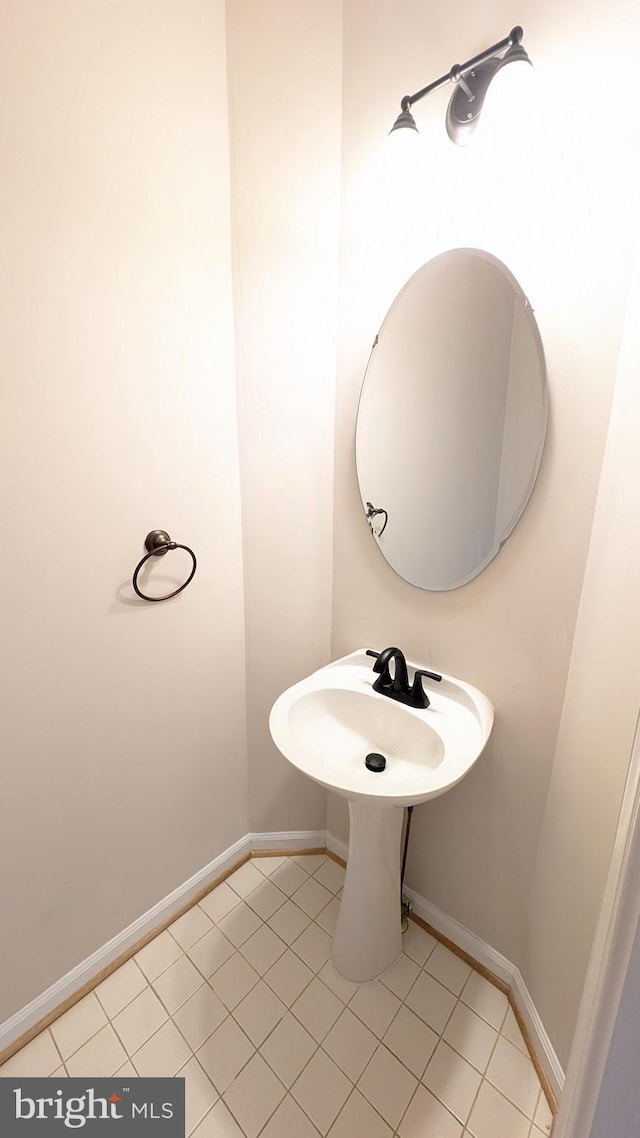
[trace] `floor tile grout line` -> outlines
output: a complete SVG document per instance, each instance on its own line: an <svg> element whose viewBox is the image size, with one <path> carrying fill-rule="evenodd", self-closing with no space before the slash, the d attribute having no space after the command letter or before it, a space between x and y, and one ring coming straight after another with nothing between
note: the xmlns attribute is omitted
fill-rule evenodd
<svg viewBox="0 0 640 1138"><path fill-rule="evenodd" d="M535 1105L533 1108L533 1112L531 1120L531 1129L528 1133L527 1138L532 1138L533 1133L535 1125L535 1115L538 1114L538 1108L540 1105L540 1097L543 1093L542 1086L538 1093L538 1098L535 1099Z"/></svg>
<svg viewBox="0 0 640 1138"><path fill-rule="evenodd" d="M203 982L192 992L176 1007L171 1011L160 993L151 985L153 991L156 996L168 1014L169 1018L173 1019L174 1015L184 1007L186 1003L202 989L207 985L210 987L207 980L202 978L202 973L196 969Z"/></svg>
<svg viewBox="0 0 640 1138"><path fill-rule="evenodd" d="M491 1047L489 1056L484 1065L482 1070L449 1039L444 1038L444 1031L442 1039L459 1057L463 1059L480 1074L483 1079L485 1078L487 1069L500 1036L498 1031L494 1028L491 1029L496 1033L496 1037ZM453 1010L450 1019L452 1018L458 1005L462 1002L459 1000ZM461 1004L466 1009L473 1012L473 1009L469 1009L466 1004ZM482 1023L487 1023L483 1019Z"/></svg>
<svg viewBox="0 0 640 1138"><path fill-rule="evenodd" d="M237 892L228 885L229 877L225 879L197 901L191 909L185 910L190 913L195 906L199 907L212 923L216 924L217 922L207 911L204 907L204 903L213 897L213 896L222 885L226 885L237 900L231 906L223 915L223 917L235 909L243 900ZM176 917L176 921L180 919ZM182 916L186 915L183 912Z"/></svg>
<svg viewBox="0 0 640 1138"><path fill-rule="evenodd" d="M215 927L224 936L224 934L217 921L213 920L205 910L200 909L209 924L206 931L201 933L186 949L171 932L171 925L166 928L179 954L151 980L143 972L136 958L132 958L142 978L143 988L111 1016L95 990L99 1007L107 1020L69 1055L69 1060L94 1039L106 1026L110 1026L123 1049L126 1059L136 1069L134 1060L139 1051L157 1035L169 1021L173 1023L179 1035L184 1041L188 1057L182 1064L180 1069L186 1066L193 1058L218 1097L216 1101L223 1100L226 1092L220 1093L200 1058L198 1053L219 1027L230 1018L248 1040L251 1047L251 1055L236 1074L230 1085L238 1078L246 1066L256 1054L259 1054L278 1083L284 1087L284 1095L270 1116L262 1125L260 1133L268 1126L271 1118L288 1095L293 1101L298 1102L290 1091L319 1050L340 1070L350 1087L347 1097L337 1113L337 1118L356 1088L362 1094L358 1084L382 1044L416 1083L415 1089L411 1095L395 1131L396 1135L404 1117L415 1097L419 1086L429 1090L423 1080L433 1057L435 1047L425 1064L425 1068L421 1075L417 1076L390 1047L385 1038L400 1012L402 1008L406 1008L423 1024L432 1031L433 1029L426 1019L412 1008L406 1002L419 978L424 972L454 998L454 1004L441 1032L437 1033L436 1048L440 1042L445 1042L454 1054L477 1072L480 1076L480 1082L465 1124L465 1133L471 1134L468 1124L483 1083L487 1083L528 1122L528 1138L534 1138L538 1131L535 1125L535 1113L538 1107L543 1090L539 1085L532 1114L525 1113L511 1097L511 1092L507 1093L489 1079L486 1073L501 1037L526 1058L530 1059L527 1052L520 1048L503 1032L508 1015L508 1006L506 1006L498 1029L472 1002L467 1002L470 998L464 996L470 977L474 974L472 969L464 982L460 992L454 991L436 975L429 971L428 965L438 945L437 940L432 944L424 960L418 960L403 948L404 957L417 967L417 972L407 992L402 997L380 977L381 986L398 1003L390 1021L381 1032L379 1028L372 1032L376 1041L375 1048L357 1079L353 1079L330 1054L325 1046L327 1037L346 1009L350 1010L369 1032L373 1029L351 1006L361 986L359 985L346 997L333 989L320 973L326 968L330 956L319 963L310 964L308 959L301 955L302 946L295 947L309 929L315 928L330 939L332 933L318 921L336 898L336 892L319 880L317 884L332 895L321 910L312 917L292 898L298 889L289 895L280 889L283 898L277 908L266 919L251 906L247 899L248 894L244 897L238 894L238 901L229 912L233 911L238 905L243 904L257 917L259 924L255 931L237 945L225 938L229 944L230 956L218 966L210 976L206 976L203 970L189 957L189 951ZM308 1028L293 1010L293 1006L313 982L316 977L338 1000L340 1007L338 1014L319 1042L312 1034L314 1048L307 1061L297 1074L290 1088L286 1087L277 1072L262 1053L262 1049L272 1034L285 1017L290 1014L309 1035ZM257 979L232 1009L221 1001L225 1013L224 1018L200 1044L197 1051L183 1033L174 1017L186 1003L204 988L205 984L217 996L212 981L217 971L235 957L239 957L254 969ZM288 942L281 935L279 939L283 946L282 950L276 958L262 971L254 966L241 950L266 925L278 938L278 934L267 923L284 904L290 900L305 918L307 922L292 942ZM476 1015L496 1033L489 1057L485 1065L484 1070L480 1070L448 1040L444 1039L445 1032L456 1009L461 1004L466 1010ZM152 990L165 1014L165 1019L131 1055L115 1025L115 1019L149 988ZM263 979L267 987L282 1004L285 1010L258 1046L253 1043L236 1018L235 1011L257 986ZM155 985L167 971L180 962L183 957L187 959L203 982L171 1011L160 993L156 990ZM310 975L291 1003L284 1000L266 977L271 968L282 958L288 950L292 951L305 968L309 969ZM63 1059L61 1050L54 1038L50 1026L43 1030L50 1032L55 1051L60 1057L59 1066L68 1074L67 1061ZM316 874L321 872L326 862L326 858L311 874L301 865L307 875L307 880L314 879ZM383 1117L372 1102L364 1095L365 1100L376 1114ZM194 1129L198 1126L207 1113L214 1108L216 1103L212 1103L201 1119L196 1122ZM277 884L269 879L271 875L263 875L263 879L278 888ZM192 908L200 907L200 903L196 902ZM441 1104L445 1109L449 1109L445 1104ZM315 1127L315 1123L310 1119L311 1124ZM435 1095L436 1101L442 1101ZM302 888L305 882L297 887ZM304 1108L298 1104L305 1114ZM330 1125L334 1125L335 1119Z"/></svg>
<svg viewBox="0 0 640 1138"><path fill-rule="evenodd" d="M499 1034L502 1034L502 1028L507 1017L509 1005L507 1004L499 1027L498 1027L484 1016L478 1008L466 1002L463 998L464 990L458 999L462 1004L477 1015L486 1024Z"/></svg>
<svg viewBox="0 0 640 1138"><path fill-rule="evenodd" d="M493 1083L487 1076L487 1072L492 1058L501 1037L506 1038L502 1036L502 1032L498 1032L489 1056L484 1073L478 1072L481 1076L481 1080L474 1098L473 1102L466 1119L462 1124L466 1129L468 1126L469 1120L483 1084L485 1082L495 1090L502 1097L528 1121L530 1121L531 1127L534 1125L533 1120L528 1118L527 1114L502 1090ZM446 1030L446 1025L440 1037L441 1041L446 1043L461 1058L477 1071L477 1070L471 1062L458 1052L449 1041L444 1039L444 1033ZM424 1075L426 1075L432 1056L427 1064L421 1080L424 1079ZM447 1024L452 1017L455 1007L453 1008ZM434 1091L430 1092L434 1094L434 1097L438 1098ZM505 1012L505 1016L503 1022L506 1020L507 1012ZM442 1103L442 1105L449 1109L446 1104ZM538 1101L538 1098L536 1098L536 1105ZM527 1138L531 1138L530 1133ZM540 1085L540 1093L542 1089ZM442 1102L439 1098L438 1101ZM460 997L458 1001L460 1003ZM423 1083L423 1085L427 1085Z"/></svg>
<svg viewBox="0 0 640 1138"><path fill-rule="evenodd" d="M199 903L197 903L189 909L168 926L164 931L168 932L172 939L184 954L187 952L187 948L180 943L172 932L173 925L190 913L196 908L200 908ZM193 944L197 943L203 936L207 935L210 929L208 929L203 933L188 947L193 947ZM201 910L204 916L206 916L212 927L214 927L214 923L210 917L202 910ZM132 959L135 961L135 955ZM148 942L153 944L153 941Z"/></svg>
<svg viewBox="0 0 640 1138"><path fill-rule="evenodd" d="M224 1096L233 1085L257 1053L259 1055L260 1049L255 1046L250 1038L230 1013L228 1018L232 1018L236 1026L250 1043L253 1050L246 1060L237 1071L229 1084L224 1091L218 1091L220 1098L224 1100ZM216 1090L218 1090L212 1077L209 1076ZM201 1066L206 1070L201 1062Z"/></svg>
<svg viewBox="0 0 640 1138"><path fill-rule="evenodd" d="M356 1082L356 1083L352 1083L352 1088L343 1105L337 1115L336 1119L340 1116L340 1114L347 1104L350 1098L353 1096L354 1092L357 1092L371 1108L382 1120L391 1129L392 1129L390 1125L373 1103L367 1098ZM332 1127L335 1123L335 1118ZM402 1116L404 1118L404 1111Z"/></svg>
<svg viewBox="0 0 640 1138"><path fill-rule="evenodd" d="M283 890L278 888L270 879L267 879L263 882L255 890L251 891L244 900L250 909L264 922L271 918L282 906L289 899L287 895ZM262 887L262 885L266 883L270 884L276 891L282 895L283 899L269 915L265 917L256 909L251 905L248 898L255 892Z"/></svg>
<svg viewBox="0 0 640 1138"><path fill-rule="evenodd" d="M417 1082L415 1087L411 1094L407 1105L403 1111L397 1125L400 1125L408 1108L409 1104L412 1100L421 1084L421 1080L411 1072L393 1052L384 1044L383 1040L379 1040L378 1045L354 1085L354 1086L368 1103L380 1116L389 1127L391 1125L359 1086L360 1081L363 1077L366 1071L373 1061L381 1045L394 1056Z"/></svg>
<svg viewBox="0 0 640 1138"><path fill-rule="evenodd" d="M144 982L143 988L138 992L130 999L115 1012L114 1015L117 1015L132 1003L134 999L144 991L144 987L150 986L149 982L144 974L137 964L134 957L132 957L122 965L113 973L103 981L99 984L92 990L95 994L105 1014L110 1022L113 1018L104 1004L99 994L99 989L102 985L102 983L106 983L113 976L117 975L121 968L125 967L130 961L134 963L137 971L138 971Z"/></svg>
<svg viewBox="0 0 640 1138"><path fill-rule="evenodd" d="M260 1138L278 1110L288 1096L292 1099L311 1123L315 1128L315 1125L309 1115L291 1093L290 1089L286 1088L284 1096L278 1103L274 1110L259 1131L257 1138Z"/></svg>
<svg viewBox="0 0 640 1138"><path fill-rule="evenodd" d="M219 1100L219 1095L215 1102L211 1104L200 1118L195 1122L187 1132L185 1125L185 1138L191 1138L197 1128L203 1121L206 1116L213 1108Z"/></svg>
<svg viewBox="0 0 640 1138"><path fill-rule="evenodd" d="M94 1031L65 1058L62 1056L62 1052L55 1038L53 1031L51 1030L53 1026L59 1024L67 1013L60 1017L51 1025L40 1033L42 1036L46 1031L50 1033L55 1047L61 1057L61 1061L65 1067L68 1061L78 1054L79 1051L94 1039L105 1027L110 1025L111 1021L108 1015L99 1002L100 1009L106 1017L106 1022L102 1024ZM72 1011L79 1004L75 1004L69 1011ZM86 995L94 994L92 991ZM33 1038L40 1038L38 1036Z"/></svg>
<svg viewBox="0 0 640 1138"><path fill-rule="evenodd" d="M287 1005L288 1012L294 1015L297 1020L299 1018L292 1011L293 1004L297 1002L304 993L310 986L316 978L322 980L319 974L319 970L315 970L311 969L312 975L310 979L306 982L304 986L296 996L291 1005ZM266 978L266 973L263 978L269 987L274 993L283 1003L285 1002L276 990L272 986ZM306 1029L304 1030L308 1030L303 1023L302 1025ZM306 962L302 961L303 965ZM298 959L302 959L299 956ZM324 965L320 966L324 968ZM329 985L324 985L327 987ZM281 955L285 955L284 953ZM308 965L305 966L309 967Z"/></svg>
<svg viewBox="0 0 640 1138"><path fill-rule="evenodd" d="M497 1047L499 1040L503 1039L523 1055L530 1065L532 1069L538 1085L538 1093L530 1120L532 1123L535 1116L535 1110L537 1106L542 1088L539 1078L529 1054L525 1055L505 1036L500 1032L495 1047ZM518 1110L522 1114L527 1118L530 1116L511 1098L509 1094L495 1083L487 1076L487 1082Z"/></svg>
<svg viewBox="0 0 640 1138"><path fill-rule="evenodd" d="M466 985L466 981L460 994L456 998L456 1002L453 1007L449 1016L443 1028L441 1033L439 1033L438 1042L443 1042L447 1044L454 1052L457 1056L465 1062L477 1072L480 1076L480 1082L469 1111L466 1119L463 1123L460 1119L462 1125L466 1128L474 1106L481 1089L483 1082L487 1081L492 1086L494 1085L486 1077L486 1072L491 1061L492 1057L501 1035L501 1032L496 1030L491 1024L487 1025L491 1027L496 1031L496 1037L493 1044L489 1058L488 1058L484 1072L478 1071L478 1070L473 1063L463 1055L447 1040L444 1037L447 1027L452 1018L456 1008L458 1004L462 1003L464 1007L471 1011L474 1011L474 1009L469 1007L462 999L462 994ZM441 1104L445 1109L449 1110L445 1103L443 1103L441 1099L438 1098L437 1094L431 1090L431 1088L427 1087L423 1080L426 1074L438 1044L437 1044L428 1060L424 1070L422 1074L418 1080L418 1086L421 1085L432 1094ZM417 1015L426 1026L431 1028L432 1031L433 1029L430 1024L428 1024L426 1020L422 1019L422 1017L410 1007L406 1003L406 999L409 995L414 985L412 986L407 993L407 996L400 1006L408 1007L408 1011L413 1011L413 1014ZM493 1088L499 1093L516 1109L523 1115L523 1117L527 1118L527 1115L522 1112L518 1106L509 1099L510 1098L496 1087ZM417 1086L404 1113L400 1121L400 1125L404 1116L409 1107L410 1103L417 1092ZM508 1008L506 1008L502 1023L506 1020ZM427 973L432 979L437 980L437 977L434 977L431 973ZM426 971L426 960L424 966L423 964L421 971ZM402 1061L397 1055L396 1057L402 1063ZM416 981L413 982L416 983L419 977L416 977ZM486 1024L489 1021L483 1020ZM385 1043L384 1042L384 1036L381 1042ZM533 1121L531 1121L531 1126L533 1126ZM398 1014L399 1013L400 1009L398 1009ZM430 958L427 956L427 960ZM448 988L447 991L451 991ZM406 1067L404 1063L402 1065ZM449 1113L453 1113L450 1110ZM480 1016L479 1018L484 1018ZM387 1032L389 1029L387 1027ZM537 1104L538 1099L536 1099ZM530 1138L530 1135L527 1137ZM436 981L440 983L442 982ZM455 993L451 993L452 995ZM405 1069L409 1070L408 1068ZM442 985L444 987L446 986ZM410 1072L412 1074L414 1073Z"/></svg>
<svg viewBox="0 0 640 1138"><path fill-rule="evenodd" d="M284 1091L284 1095L279 1099L276 1106L258 1132L258 1136L271 1119L288 1093L288 1090L274 1070L270 1066L265 1058L261 1054L261 1049L262 1043L259 1048L254 1045L254 1051L242 1068L237 1072L232 1081L220 1097L226 1107L242 1131L246 1133L239 1120L224 1097L231 1088L248 1065L257 1054L268 1067Z"/></svg>
<svg viewBox="0 0 640 1138"><path fill-rule="evenodd" d="M296 997L291 1006L287 1007L287 1014L291 1014L296 1021L310 1037L315 1045L314 1049L304 1065L296 1075L290 1087L286 1087L286 1095L289 1095L292 1099L309 1119L315 1128L315 1124L300 1102L295 1097L292 1093L292 1089L293 1087L301 1077L303 1073L320 1050L321 1050L326 1057L330 1059L348 1080L351 1084L351 1089L347 1097L350 1097L356 1085L348 1074L342 1070L342 1069L336 1061L324 1048L322 1044L342 1013L341 1011L334 1022L325 1034L322 1041L319 1042L311 1033L306 1025L298 1017L293 1010L293 1003L296 1003L299 998L303 994L316 978L322 981L319 973L325 965L326 961L320 966L320 969L314 970L312 968L312 975L310 980ZM275 1070L269 1062L268 1058L262 1055L262 1049L270 1037L276 1030L279 1025L285 1017L284 1015L273 1027L259 1046L254 1053L259 1053L270 1069L279 1080L281 1083L282 1081ZM242 1030L243 1030L241 1026L235 1018L232 1013L230 1013L237 1025ZM282 1100L280 1102L274 1111L274 1114L281 1104ZM344 1003L343 1012L346 1008L348 1006ZM269 1119L265 1124L264 1128L268 1125ZM336 1120L334 1119L331 1124L332 1126ZM336 1119L340 1112L339 1110ZM336 996L339 1000L341 998ZM342 1110L343 1106L339 1109ZM247 1060L248 1063L251 1060ZM239 1075L242 1072L238 1072ZM237 1074L235 1078L239 1076ZM273 1117L273 1113L272 1115L269 1117Z"/></svg>
<svg viewBox="0 0 640 1138"><path fill-rule="evenodd" d="M206 976L201 967L198 966L194 960L189 957L193 965L203 978L206 983L210 983L212 978L218 970L226 964L239 950L239 946L235 946L224 934L220 928L216 925L214 926L229 946L231 950L228 956L207 976ZM188 952L184 954L188 956Z"/></svg>
<svg viewBox="0 0 640 1138"><path fill-rule="evenodd" d="M199 1127L218 1104L221 1100L220 1096L218 1096L214 1103L212 1103L189 1133L184 1138L191 1138L197 1128Z"/></svg>
<svg viewBox="0 0 640 1138"><path fill-rule="evenodd" d="M283 950L270 962L261 974L259 969L247 955L242 950L261 930L257 930L254 934L245 941L238 951L239 951L247 963L264 978L267 972L286 954L287 946L285 942L272 930L267 926L268 930L283 944Z"/></svg>
<svg viewBox="0 0 640 1138"><path fill-rule="evenodd" d="M66 1062L59 1047L51 1029L51 1025L48 1026L42 1034L49 1034L53 1044L55 1050L60 1058L60 1062L66 1070ZM39 1038L37 1036L33 1038Z"/></svg>
<svg viewBox="0 0 640 1138"><path fill-rule="evenodd" d="M215 1101L222 1100L222 1095L218 1090L211 1076L198 1056L198 1052L194 1052L192 1048L192 1058L195 1059L201 1069L213 1087L218 1097L219 1098ZM182 1069L191 1061L187 1060ZM204 1046L204 1042L201 1046Z"/></svg>
<svg viewBox="0 0 640 1138"><path fill-rule="evenodd" d="M187 1038L180 1026L180 1023L175 1021L173 1017L174 1016L170 1017L174 1023L178 1031L191 1051L193 1056L197 1058L197 1051L201 1049L208 1040L222 1024L229 1014L230 1014L224 1005L222 1005L227 1013L223 1020L213 1029L199 1045L199 1047L195 1050L193 1045ZM184 1004L180 1006L184 1008ZM205 984L207 983L205 980ZM200 991L200 989L197 990Z"/></svg>
<svg viewBox="0 0 640 1138"><path fill-rule="evenodd" d="M443 1027L441 1032L439 1033L439 1037L438 1042L435 1047L426 1065L424 1072L419 1081L419 1085L422 1085L445 1109L449 1111L449 1112L453 1117L457 1117L450 1109L438 1096L430 1087L428 1087L424 1081L426 1075L429 1068L429 1066L432 1061L436 1051L440 1043L444 1043L450 1046L444 1038L444 1033L453 1015L455 1008L457 1005L458 1000L457 999ZM467 1123L462 1122L463 1128ZM474 1101L477 1094L479 1092L476 1092L476 1096L474 1096ZM472 1107L469 1112L469 1117L471 1112ZM455 1049L451 1048L456 1054ZM428 1027L432 1025L427 1024ZM433 1027L432 1030L436 1030ZM418 1014L417 1012L413 1014ZM461 1058L465 1057L459 1056ZM427 1022L423 1020L423 1022ZM435 979L434 977L431 978Z"/></svg>
<svg viewBox="0 0 640 1138"><path fill-rule="evenodd" d="M121 1034L113 1021L109 1020L113 1030L122 1046L127 1058L132 1062L135 1068L134 1056L169 1022L174 1022L173 1017L162 1004L163 1009L167 1014L167 1018L138 1046L134 1052L130 1052ZM152 989L160 1003L162 1003L153 989ZM174 1024L174 1025L179 1032L178 1024ZM190 1048L188 1041L185 1041Z"/></svg>
<svg viewBox="0 0 640 1138"><path fill-rule="evenodd" d="M437 1041L424 1065L421 1075L417 1075L405 1064L403 1059L399 1056L390 1048L389 1044L384 1044L387 1048L394 1056L420 1083L425 1073L437 1046ZM404 1008L419 1019L421 1023L436 1035L439 1043L441 1037L437 1035L434 1029L423 1020L418 1017L412 1009L407 1007L403 1002L387 1028L381 1042L384 1042L385 1038L403 1009Z"/></svg>
<svg viewBox="0 0 640 1138"><path fill-rule="evenodd" d="M183 953L187 954L189 950L211 931L211 929L217 927L216 923L202 910L201 910L203 914L209 922L210 927L201 934L192 942L187 946L181 945L175 936L171 931L172 926L168 926L167 930L178 945ZM187 910L187 913L193 912L193 908L199 908L199 905L195 905L191 910ZM176 919L180 920L181 918Z"/></svg>
<svg viewBox="0 0 640 1138"><path fill-rule="evenodd" d="M487 1075L484 1080L527 1120L531 1124L533 1124L533 1115L529 1116L517 1103L515 1103L508 1093L495 1084Z"/></svg>
<svg viewBox="0 0 640 1138"><path fill-rule="evenodd" d="M297 1098L293 1094L291 1088L288 1092L292 1099L315 1128L319 1134L323 1133L313 1120L308 1112ZM343 1104L335 1117L331 1122L326 1133L329 1133L345 1104ZM347 1098L349 1098L353 1092L354 1086L353 1083ZM293 1087L302 1073L302 1071L292 1085ZM315 1054L321 1049L319 1045ZM308 1062L305 1067L309 1065Z"/></svg>
<svg viewBox="0 0 640 1138"><path fill-rule="evenodd" d="M417 1079L417 1084L415 1089L409 1101L411 1101L415 1095L417 1091L419 1085L426 1086L422 1081L430 1063L436 1048L435 1047L425 1066L425 1070L423 1071L422 1076L418 1078L404 1063L400 1057L395 1055L395 1054L388 1045L384 1043L384 1039L391 1025L394 1021L403 1006L407 1006L404 1000L401 1000L397 997L395 993L391 993L397 999L399 999L400 1001L399 1006L396 1011L390 1022L386 1027L382 1036L377 1035L365 1021L361 1019L361 1018L352 1008L352 1015L353 1013L368 1030L372 1031L372 1033L377 1040L377 1045L373 1053L370 1057L365 1067L359 1076L357 1081L353 1084L358 1090L358 1084L360 1080L364 1074L364 1072L372 1061L374 1056L377 1052L380 1046L384 1046L386 1050L390 1052L394 1057L403 1067L408 1073L412 1077ZM457 997L456 1002L453 1007L449 1016L443 1028L441 1033L438 1034L438 1042L442 1041L447 1042L443 1040L444 1032L452 1016L456 1006L459 1001L459 997ZM413 1014L417 1015L417 1016L421 1021L423 1023L432 1030L434 1030L432 1026L425 1020L415 1012ZM374 1110L376 1109L374 1105L367 1097L361 1090L360 1092L365 1099ZM322 1041L320 1045L325 1054L328 1054L325 1049L322 1045L327 1037L331 1029L329 1029ZM350 1003L354 999L357 992L354 992L345 1006L345 1007L349 1007ZM404 1113L406 1113L406 1109L408 1109L408 1103L407 1107L401 1116L400 1123L404 1117ZM413 987L413 984L406 995L408 996ZM420 971L426 971L423 966ZM418 981L419 975L418 975L414 983ZM430 977L435 980L439 983L435 977ZM408 1008L409 1011L413 1011L414 1009ZM348 1079L350 1077L343 1072ZM465 1058L462 1056L458 1056L462 1059ZM434 1096L437 1100L437 1095L434 1094ZM441 1105L446 1106L443 1102ZM386 990L391 991L390 988ZM455 1051L454 1047L451 1049ZM454 1053L459 1054L458 1051ZM430 1089L425 1087L428 1091ZM467 1062L469 1060L464 1060ZM471 1066L473 1064L468 1064ZM438 1099L439 1102L442 1101ZM455 993L451 993L452 995ZM332 1058L331 1056L328 1057ZM482 1075L481 1080L482 1082ZM449 989L446 990L449 991Z"/></svg>
<svg viewBox="0 0 640 1138"><path fill-rule="evenodd" d="M441 1040L443 1042L471 1067L481 1076L481 1082L476 1093L468 1118L470 1115L480 1090L480 1087L486 1078L486 1073L500 1036L494 1027L493 1029L496 1033L496 1037L492 1045L491 1050L484 1067L484 1070L479 1070L471 1060L455 1047L451 1041L445 1038L445 1034L446 1028L453 1017L456 1007L463 1001L459 998L442 1033ZM424 1073L425 1075L429 1064L428 1063ZM463 1004L464 1008L469 1007L465 1004ZM462 1124L466 1126L466 1122ZM472 1011L474 1009L467 1009ZM484 1023L488 1022L483 1020Z"/></svg>
<svg viewBox="0 0 640 1138"><path fill-rule="evenodd" d="M466 1117L462 1124L465 1131L466 1131L469 1125L470 1119L479 1096L483 1085L486 1080L486 1074L497 1045L500 1036L498 1032L494 1043L483 1074Z"/></svg>
<svg viewBox="0 0 640 1138"><path fill-rule="evenodd" d="M419 1079L416 1087L413 1092L401 1117L396 1128L396 1132L399 1130L414 1099L417 1095L420 1088L427 1091L432 1094L433 1092L429 1091L429 1089L425 1087L421 1080Z"/></svg>
<svg viewBox="0 0 640 1138"><path fill-rule="evenodd" d="M533 1136L533 1130L536 1124L535 1119L541 1102L543 1100L548 1109L549 1109L544 1090L541 1084L540 1089L534 1110L533 1118L532 1123L532 1130L531 1132Z"/></svg>
<svg viewBox="0 0 640 1138"><path fill-rule="evenodd" d="M296 1075L292 1082L290 1087L287 1087L287 1094L291 1094L291 1097L297 1102L297 1100L291 1093L293 1087L302 1075L313 1059L317 1054L318 1051L321 1050L321 1045L311 1034L306 1027L304 1029L313 1041L315 1045L315 1047L311 1054L300 1070ZM280 1078L275 1070L271 1065L267 1057L263 1055L262 1057L269 1067L274 1073L276 1077ZM267 1041L269 1037L276 1029L277 1025L276 1024L267 1037L263 1042L258 1050L261 1052L261 1049ZM299 1102L298 1104L306 1115L310 1117ZM300 1022L298 1019L297 1021L299 1024ZM313 1122L312 1118L309 1120ZM282 1079L279 1080L282 1082Z"/></svg>
<svg viewBox="0 0 640 1138"><path fill-rule="evenodd" d="M164 933L168 934L170 939L176 946L181 954L185 954L185 951L176 939L172 935L170 931L171 926L169 924L150 940L129 959L134 961L148 984L152 984L156 979L170 968L176 961L175 959L165 966L161 970L154 978L154 980L150 980L139 963L138 958L148 947L156 942ZM195 905L186 911L191 912Z"/></svg>

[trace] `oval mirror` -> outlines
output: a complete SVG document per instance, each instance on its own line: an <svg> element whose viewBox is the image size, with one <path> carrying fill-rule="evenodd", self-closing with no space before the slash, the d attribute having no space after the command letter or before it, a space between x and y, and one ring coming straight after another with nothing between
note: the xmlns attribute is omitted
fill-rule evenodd
<svg viewBox="0 0 640 1138"><path fill-rule="evenodd" d="M436 257L417 271L395 298L376 339L363 381L356 426L356 465L362 502L374 537L389 565L409 583L428 590L452 590L471 580L493 559L515 526L529 499L541 460L547 419L547 384L542 343L530 305L514 277L498 259L479 249L456 249Z"/></svg>

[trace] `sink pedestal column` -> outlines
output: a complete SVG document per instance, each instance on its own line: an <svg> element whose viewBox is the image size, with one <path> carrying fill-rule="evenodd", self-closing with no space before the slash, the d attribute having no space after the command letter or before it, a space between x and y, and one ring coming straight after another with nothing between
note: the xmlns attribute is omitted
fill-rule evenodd
<svg viewBox="0 0 640 1138"><path fill-rule="evenodd" d="M338 919L332 947L332 960L339 974L355 983L373 980L392 965L402 952L400 879L401 865L401 843L404 811L401 807L373 805L359 801L349 800L349 848L346 874Z"/></svg>

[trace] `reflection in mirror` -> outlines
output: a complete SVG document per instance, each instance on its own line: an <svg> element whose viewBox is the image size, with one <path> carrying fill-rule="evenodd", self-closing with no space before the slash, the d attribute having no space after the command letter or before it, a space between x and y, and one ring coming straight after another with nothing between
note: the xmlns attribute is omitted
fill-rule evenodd
<svg viewBox="0 0 640 1138"><path fill-rule="evenodd" d="M392 568L409 583L430 590L454 589L473 579L495 556L522 514L532 490L542 456L547 414L547 388L542 344L531 307L513 276L499 260L481 250L457 249L438 256L418 270L396 297L376 338L363 383L356 426L356 464L361 497L374 539Z"/></svg>

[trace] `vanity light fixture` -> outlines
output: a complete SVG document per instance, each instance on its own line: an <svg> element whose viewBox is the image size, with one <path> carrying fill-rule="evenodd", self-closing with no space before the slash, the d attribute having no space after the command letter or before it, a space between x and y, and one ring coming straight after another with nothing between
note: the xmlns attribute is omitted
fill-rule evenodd
<svg viewBox="0 0 640 1138"><path fill-rule="evenodd" d="M532 64L522 44L523 28L518 26L511 30L509 36L462 64L455 64L448 73L413 94L404 96L401 101L401 110L389 133L401 129L418 129L410 107L427 95L451 82L455 87L447 109L446 118L446 128L450 139L458 145L463 146L467 144L477 125L487 91L496 74L507 64L518 62Z"/></svg>

